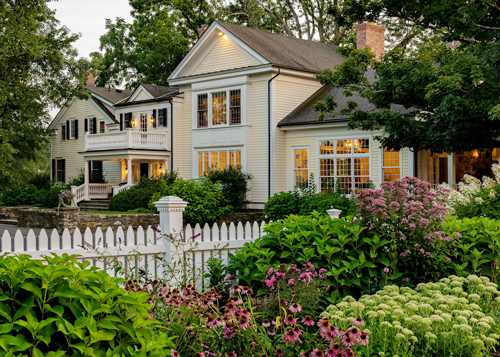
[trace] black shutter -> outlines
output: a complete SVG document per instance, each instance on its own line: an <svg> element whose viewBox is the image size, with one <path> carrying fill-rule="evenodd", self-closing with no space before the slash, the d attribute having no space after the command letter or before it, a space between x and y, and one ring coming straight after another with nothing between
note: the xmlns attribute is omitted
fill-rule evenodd
<svg viewBox="0 0 500 357"><path fill-rule="evenodd" d="M93 119L92 117L93 123L93 134L96 134L97 132L97 121L95 116Z"/></svg>
<svg viewBox="0 0 500 357"><path fill-rule="evenodd" d="M65 159L63 159L61 160L62 166L62 180L60 181L64 182L66 181L65 178L66 178L65 173Z"/></svg>
<svg viewBox="0 0 500 357"><path fill-rule="evenodd" d="M54 159L52 159L52 180L55 180L56 178L56 160Z"/></svg>
<svg viewBox="0 0 500 357"><path fill-rule="evenodd" d="M126 113L125 116L125 128L129 128L131 127L131 123L132 113Z"/></svg>
<svg viewBox="0 0 500 357"><path fill-rule="evenodd" d="M78 139L78 120L74 120L75 130L75 139Z"/></svg>
<svg viewBox="0 0 500 357"><path fill-rule="evenodd" d="M167 125L168 119L167 121L168 117L167 114L168 116L167 108L163 108L163 126L166 127Z"/></svg>
<svg viewBox="0 0 500 357"><path fill-rule="evenodd" d="M156 118L156 111L157 113L156 109L153 109L152 116L154 120L153 122L153 126L155 129L157 125Z"/></svg>
<svg viewBox="0 0 500 357"><path fill-rule="evenodd" d="M123 131L123 113L121 113L120 116L120 131Z"/></svg>
<svg viewBox="0 0 500 357"><path fill-rule="evenodd" d="M88 120L86 117L84 124L84 130L86 134L88 131Z"/></svg>
<svg viewBox="0 0 500 357"><path fill-rule="evenodd" d="M70 123L69 119L66 123L66 138L67 140L70 139Z"/></svg>
<svg viewBox="0 0 500 357"><path fill-rule="evenodd" d="M97 161L94 163L98 165L95 166L97 166L96 170L98 174L102 176L103 172L103 162L101 161Z"/></svg>

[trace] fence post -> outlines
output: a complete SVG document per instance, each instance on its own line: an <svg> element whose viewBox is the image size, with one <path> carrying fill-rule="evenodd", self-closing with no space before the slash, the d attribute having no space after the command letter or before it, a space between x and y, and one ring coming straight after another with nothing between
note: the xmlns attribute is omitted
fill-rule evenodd
<svg viewBox="0 0 500 357"><path fill-rule="evenodd" d="M339 218L342 211L343 210L335 209L330 209L326 211L332 219L337 219Z"/></svg>

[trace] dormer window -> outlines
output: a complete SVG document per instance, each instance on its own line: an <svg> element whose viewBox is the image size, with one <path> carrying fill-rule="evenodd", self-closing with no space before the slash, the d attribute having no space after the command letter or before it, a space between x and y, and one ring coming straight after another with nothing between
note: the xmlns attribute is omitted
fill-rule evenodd
<svg viewBox="0 0 500 357"><path fill-rule="evenodd" d="M242 123L241 112L241 89L234 89L232 90L219 91L208 93L197 94L197 127L199 128L229 125L238 125Z"/></svg>

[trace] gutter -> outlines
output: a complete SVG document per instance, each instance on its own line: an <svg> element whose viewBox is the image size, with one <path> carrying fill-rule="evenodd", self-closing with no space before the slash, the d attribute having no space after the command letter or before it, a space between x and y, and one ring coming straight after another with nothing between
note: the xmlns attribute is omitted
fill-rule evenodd
<svg viewBox="0 0 500 357"><path fill-rule="evenodd" d="M278 68L278 73L269 80L268 81L268 198L272 197L271 196L271 135L272 137L271 128L271 83L276 77L280 75L280 67L276 67Z"/></svg>
<svg viewBox="0 0 500 357"><path fill-rule="evenodd" d="M173 125L173 108L172 97L171 99L170 97L169 102L171 106L171 151L170 149L171 155L170 171L172 174L174 165L173 164L173 134L174 130Z"/></svg>

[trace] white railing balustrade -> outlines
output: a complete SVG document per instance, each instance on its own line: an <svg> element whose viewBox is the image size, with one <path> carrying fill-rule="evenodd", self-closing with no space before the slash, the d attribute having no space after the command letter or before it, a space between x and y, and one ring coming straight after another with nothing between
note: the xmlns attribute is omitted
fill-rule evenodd
<svg viewBox="0 0 500 357"><path fill-rule="evenodd" d="M144 132L127 129L126 131L98 134L92 134L86 133L85 138L85 151L120 149L161 149L168 150L168 136L166 131L160 132Z"/></svg>
<svg viewBox="0 0 500 357"><path fill-rule="evenodd" d="M71 190L74 196L75 202L76 203L78 203L84 200L85 200L85 184L83 184L79 186L71 186Z"/></svg>
<svg viewBox="0 0 500 357"><path fill-rule="evenodd" d="M90 183L89 186L89 198L92 199L108 199L110 194L112 194L113 190L113 187L117 185L115 184L114 184L92 183Z"/></svg>
<svg viewBox="0 0 500 357"><path fill-rule="evenodd" d="M119 186L115 185L114 187L113 185L113 189L112 191L114 196L123 191L125 191L129 189L135 185L136 184L124 184L126 185Z"/></svg>

